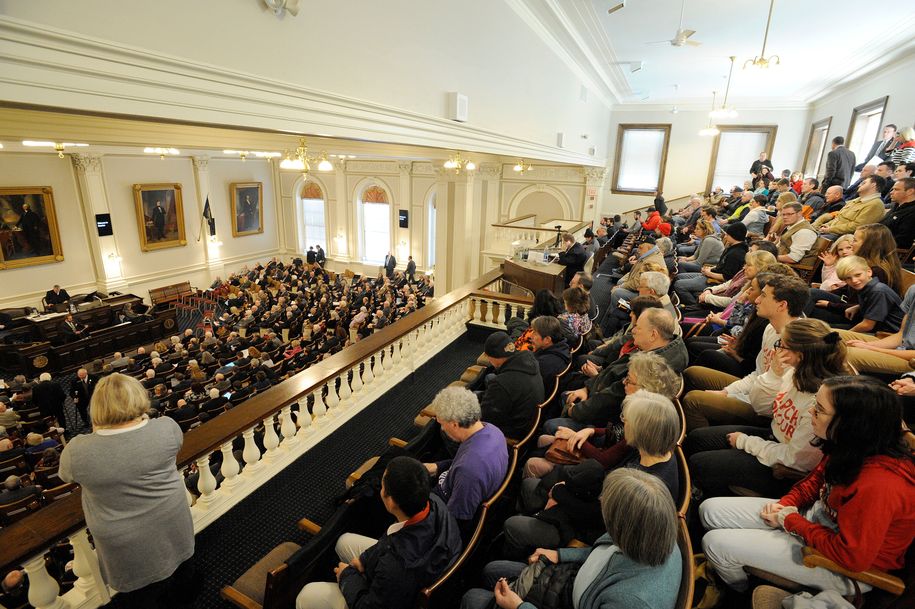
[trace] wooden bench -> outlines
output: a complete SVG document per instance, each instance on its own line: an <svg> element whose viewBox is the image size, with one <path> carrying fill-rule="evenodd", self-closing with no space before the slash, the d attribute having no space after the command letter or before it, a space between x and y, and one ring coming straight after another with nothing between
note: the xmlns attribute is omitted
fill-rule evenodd
<svg viewBox="0 0 915 609"><path fill-rule="evenodd" d="M161 304L170 304L179 301L183 298L194 295L197 292L191 287L190 282L186 281L181 283L169 285L149 290L150 300L153 306Z"/></svg>

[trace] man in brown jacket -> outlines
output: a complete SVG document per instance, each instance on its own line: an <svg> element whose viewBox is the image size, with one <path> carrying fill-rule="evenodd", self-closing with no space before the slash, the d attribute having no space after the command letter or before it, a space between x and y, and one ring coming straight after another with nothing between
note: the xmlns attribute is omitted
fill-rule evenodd
<svg viewBox="0 0 915 609"><path fill-rule="evenodd" d="M816 261L819 252L815 246L818 238L817 231L804 219L802 213L803 206L799 203L793 202L784 204L780 213L785 230L774 239L778 249L777 261L789 264L813 265Z"/></svg>
<svg viewBox="0 0 915 609"><path fill-rule="evenodd" d="M638 245L637 254L628 259L632 264L630 271L619 279L616 286L612 289L608 311L612 312L618 308L620 299L630 300L638 295L639 286L641 274L648 270L655 270L668 276L667 269L663 255L655 244L646 242ZM606 324L612 316L608 315L603 319Z"/></svg>
<svg viewBox="0 0 915 609"><path fill-rule="evenodd" d="M827 217L827 213L820 217L817 222L821 236L832 241L844 234L853 233L858 227L868 224L880 222L886 213L880 195L885 185L885 179L876 175L872 175L862 181L858 190L858 198L846 203L844 207L836 213L834 218L823 222L819 221Z"/></svg>

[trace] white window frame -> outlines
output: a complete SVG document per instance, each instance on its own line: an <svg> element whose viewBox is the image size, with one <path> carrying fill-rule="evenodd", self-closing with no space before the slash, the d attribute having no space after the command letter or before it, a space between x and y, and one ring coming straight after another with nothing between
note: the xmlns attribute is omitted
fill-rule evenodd
<svg viewBox="0 0 915 609"><path fill-rule="evenodd" d="M358 234L359 238L359 253L363 263L383 265L386 254L392 251L392 243L393 235L391 214L394 206L390 192L378 183L374 182L366 184L362 187L357 201L359 228ZM370 239L365 238L374 234L381 235L386 232L387 240L384 251L380 253L380 258L370 257L369 246ZM372 187L377 187L383 189L388 199L387 203L364 202L362 199L364 192ZM366 222L366 211L368 206L384 207L384 222L380 221L382 216L381 210L371 210L378 211L378 221ZM367 230L369 223L374 227L385 226L385 231L375 230Z"/></svg>
<svg viewBox="0 0 915 609"><path fill-rule="evenodd" d="M832 120L831 116L812 123L809 135L802 168L805 178L810 177L821 179L821 175L828 147L829 132Z"/></svg>
<svg viewBox="0 0 915 609"><path fill-rule="evenodd" d="M663 188L670 138L671 124L619 124L614 162L614 176L612 192L618 194L651 195L656 191L662 192ZM639 132L656 132L663 133L659 150L656 151L658 159L657 178L653 183L649 181L642 184L620 184L621 173L627 153L627 145L632 141L627 139L627 133L637 134Z"/></svg>

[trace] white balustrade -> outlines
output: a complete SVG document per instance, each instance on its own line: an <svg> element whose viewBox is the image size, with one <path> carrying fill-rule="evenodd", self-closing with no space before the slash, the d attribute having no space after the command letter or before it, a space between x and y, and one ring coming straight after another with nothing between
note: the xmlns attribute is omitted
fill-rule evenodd
<svg viewBox="0 0 915 609"><path fill-rule="evenodd" d="M246 465L242 475L246 477L250 477L254 475L261 469L262 465L260 461L261 453L255 442L254 436L255 428L251 427L243 433L244 444L243 455L243 459Z"/></svg>
<svg viewBox="0 0 915 609"><path fill-rule="evenodd" d="M503 302L493 303L497 307L494 321L498 326L503 327L505 326L505 323L508 317L507 310L508 312L508 304Z"/></svg>
<svg viewBox="0 0 915 609"><path fill-rule="evenodd" d="M351 369L352 374L352 378L351 385L353 395L355 400L358 400L358 397L364 386L361 376L360 369L360 365L358 364Z"/></svg>
<svg viewBox="0 0 915 609"><path fill-rule="evenodd" d="M220 446L222 460L220 472L223 477L223 481L219 488L222 490L231 490L238 482L238 475L240 471L240 466L234 455L232 442L226 442ZM293 425L293 434L294 432L294 423Z"/></svg>
<svg viewBox="0 0 915 609"><path fill-rule="evenodd" d="M400 353L400 348L402 344L402 339L398 339L391 345L390 356L385 358L384 365L385 370L389 373L399 368L401 360Z"/></svg>
<svg viewBox="0 0 915 609"><path fill-rule="evenodd" d="M383 358L389 358L390 356L387 351L387 347L378 352L375 356L372 372L376 379L383 377L384 372Z"/></svg>
<svg viewBox="0 0 915 609"><path fill-rule="evenodd" d="M74 588L81 593L84 598L97 597L101 605L107 603L110 599L107 586L103 585L97 556L89 541L87 529L83 528L70 536L70 543L74 550L73 573L77 576L77 580L74 584Z"/></svg>
<svg viewBox="0 0 915 609"><path fill-rule="evenodd" d="M43 554L26 561L23 566L29 578L28 601L36 609L69 609L69 605L59 595L59 584L47 571L44 555Z"/></svg>
<svg viewBox="0 0 915 609"><path fill-rule="evenodd" d="M274 460L277 455L277 448L279 445L279 438L276 432L275 423L275 416L272 414L263 420L265 431L263 441L265 452L264 458L270 461Z"/></svg>
<svg viewBox="0 0 915 609"><path fill-rule="evenodd" d="M210 464L209 455L205 455L195 460L197 468L198 476L198 482L197 487L200 494L196 507L205 507L215 499L214 494L217 484L216 480L210 469Z"/></svg>

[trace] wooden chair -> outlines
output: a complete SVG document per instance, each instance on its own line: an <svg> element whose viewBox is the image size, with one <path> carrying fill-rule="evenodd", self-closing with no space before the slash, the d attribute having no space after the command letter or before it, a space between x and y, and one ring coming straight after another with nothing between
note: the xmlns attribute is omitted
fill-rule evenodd
<svg viewBox="0 0 915 609"><path fill-rule="evenodd" d="M78 485L74 483L63 483L51 488L46 488L42 490L42 496L47 504L49 503L60 500L74 493L78 487Z"/></svg>
<svg viewBox="0 0 915 609"><path fill-rule="evenodd" d="M417 605L418 609L428 609L441 606L448 595L460 594L463 590L458 580L463 567L471 560L484 534L484 530L488 529L488 517L500 502L514 475L518 462L518 456L516 451L512 451L506 476L503 482L494 494L482 504L479 515L472 535L457 559L436 582L420 591ZM501 526L502 522L494 522L493 526Z"/></svg>
<svg viewBox="0 0 915 609"><path fill-rule="evenodd" d="M4 479L10 475L20 475L27 474L30 470L28 463L24 455L20 455L0 461L0 478Z"/></svg>
<svg viewBox="0 0 915 609"><path fill-rule="evenodd" d="M690 505L692 495L691 480L688 463L682 448L678 445L675 449L675 456L677 460L678 470L678 481L680 489L680 496L678 504L678 513L681 518L685 518Z"/></svg>
<svg viewBox="0 0 915 609"><path fill-rule="evenodd" d="M0 525L6 526L25 517L30 513L38 510L41 506L41 494L34 494L13 502L4 504L0 504Z"/></svg>
<svg viewBox="0 0 915 609"><path fill-rule="evenodd" d="M685 519L682 512L678 518L678 530L677 545L681 555L682 574L676 602L674 606L677 609L690 609L693 605L693 600L695 589L696 566L693 556L693 549L691 543L690 536Z"/></svg>
<svg viewBox="0 0 915 609"><path fill-rule="evenodd" d="M680 422L680 433L677 442L677 446L682 446L686 435L686 422L685 411L679 398L674 398L673 403L677 411Z"/></svg>

